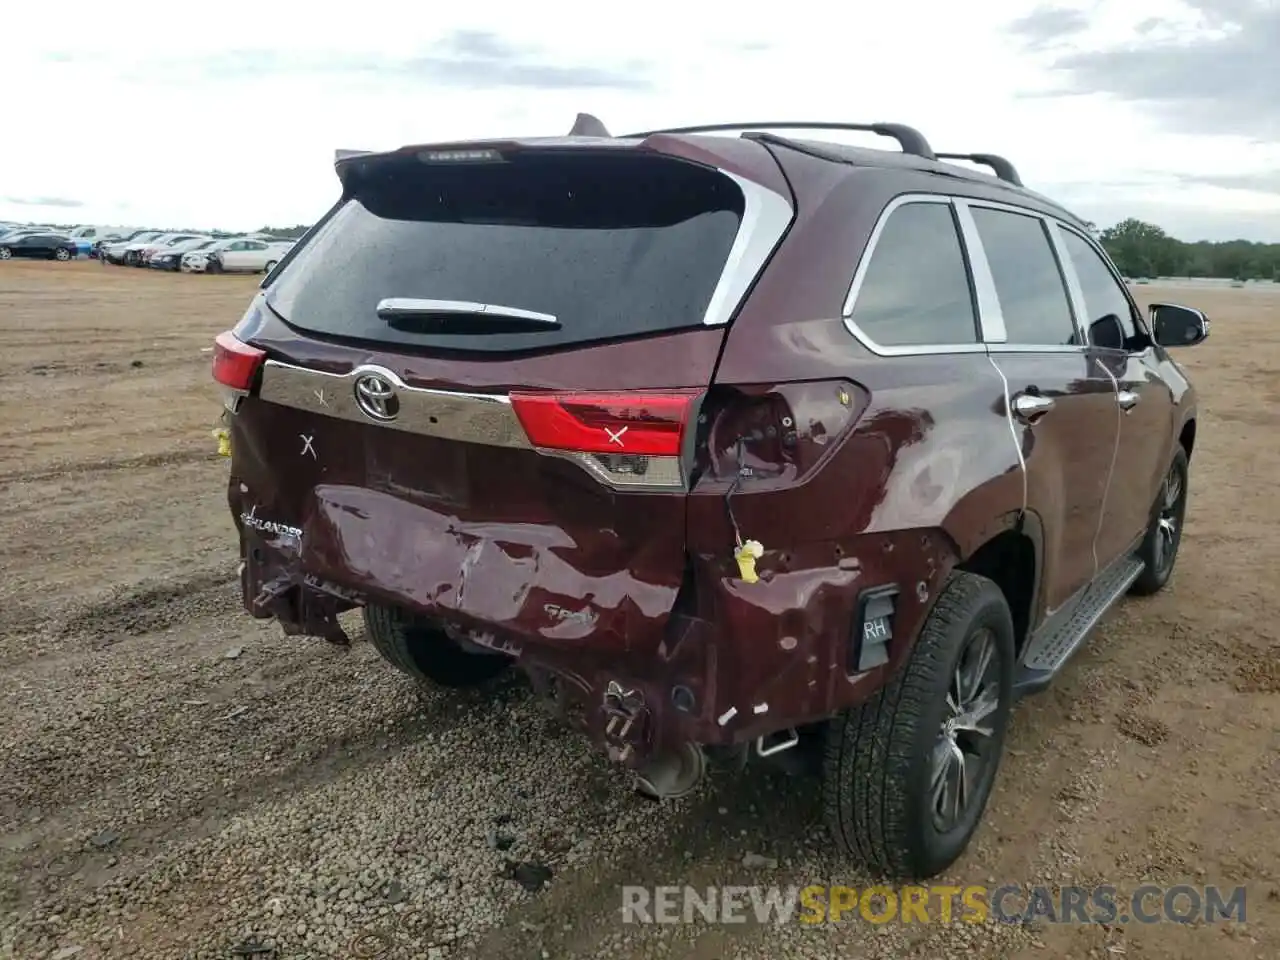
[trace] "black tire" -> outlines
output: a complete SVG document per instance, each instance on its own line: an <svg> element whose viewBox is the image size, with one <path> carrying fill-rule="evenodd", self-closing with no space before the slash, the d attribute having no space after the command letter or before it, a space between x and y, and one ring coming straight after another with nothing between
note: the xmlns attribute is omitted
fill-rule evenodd
<svg viewBox="0 0 1280 960"><path fill-rule="evenodd" d="M211 260L206 263L206 273L213 274L221 274L223 270L219 261Z"/></svg>
<svg viewBox="0 0 1280 960"><path fill-rule="evenodd" d="M272 270L276 267L278 261L273 260L268 262L265 266L263 273L266 275L270 274Z"/></svg>
<svg viewBox="0 0 1280 960"><path fill-rule="evenodd" d="M71 260L70 252L62 248L58 248L54 254L54 259L58 261L65 262Z"/></svg>
<svg viewBox="0 0 1280 960"><path fill-rule="evenodd" d="M391 665L425 685L452 688L463 688L479 685L505 672L512 662L510 658L499 654L476 654L463 649L438 626L391 607L368 605L363 612L367 634L374 647Z"/></svg>
<svg viewBox="0 0 1280 960"><path fill-rule="evenodd" d="M923 881L944 871L964 852L979 824L997 774L1012 702L1015 659L1014 632L1009 607L999 587L987 578L959 571L948 579L926 620L908 660L886 686L865 703L831 720L827 726L822 769L825 819L838 848L875 875ZM952 732L948 701L962 664L967 668L981 647L988 649L996 673L972 689L986 692L996 702L984 724L990 736ZM951 771L955 752L981 740L981 749L967 806L951 826L940 825L935 816L935 762L946 758L945 771Z"/></svg>
<svg viewBox="0 0 1280 960"><path fill-rule="evenodd" d="M0 247L0 260L8 260L12 258L12 250L8 247Z"/></svg>
<svg viewBox="0 0 1280 960"><path fill-rule="evenodd" d="M1138 556L1145 564L1143 571L1130 587L1130 593L1140 596L1151 595L1163 589L1171 577L1177 557L1184 525L1189 476L1189 461L1185 449L1179 444L1153 504L1146 535L1138 550ZM1171 483L1176 483L1177 489L1171 503L1169 496ZM1168 525L1172 523L1171 535Z"/></svg>

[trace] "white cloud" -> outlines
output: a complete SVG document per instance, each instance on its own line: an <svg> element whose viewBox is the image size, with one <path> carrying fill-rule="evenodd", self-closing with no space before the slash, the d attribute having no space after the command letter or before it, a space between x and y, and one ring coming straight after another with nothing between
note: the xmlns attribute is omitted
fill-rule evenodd
<svg viewBox="0 0 1280 960"><path fill-rule="evenodd" d="M765 119L898 120L922 128L937 149L1001 152L1014 160L1028 185L1056 196L1091 219L1107 223L1139 211L1184 236L1280 238L1280 196L1187 185L1187 179L1237 177L1280 168L1280 150L1239 137L1175 134L1129 102L1097 95L1035 97L1065 85L1052 60L1083 36L1091 47L1165 34L1190 20L1178 4L1141 0L1104 16L1087 6L1088 28L1078 37L1068 28L1080 18L1058 16L1056 29L1030 47L1008 28L1030 8L1012 0L962 6L930 2L844 7L802 0L768 11L659 0L625 10L580 2L423 4L377 0L331 7L289 0L249 3L222 0L212 5L147 8L68 2L42 10L23 4L5 12L0 57L8 84L0 158L0 218L242 228L313 220L337 195L331 160L337 147L379 148L450 138L565 133L579 109L597 114L615 132L704 121ZM51 208L6 199L65 198L82 206Z"/></svg>

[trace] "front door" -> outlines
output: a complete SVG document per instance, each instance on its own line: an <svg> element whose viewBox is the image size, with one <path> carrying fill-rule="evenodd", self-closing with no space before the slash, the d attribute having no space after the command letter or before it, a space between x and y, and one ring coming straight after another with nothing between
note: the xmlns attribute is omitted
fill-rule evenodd
<svg viewBox="0 0 1280 960"><path fill-rule="evenodd" d="M1006 341L989 343L990 356L1006 380L1010 422L1021 449L1025 468L1027 509L1037 517L1042 532L1039 613L1054 614L1095 577L1099 566L1093 547L1119 437L1115 381L1094 352L1088 350L1072 309L1066 284L1044 217L971 201L967 202L978 242L970 245L972 257L985 256Z"/></svg>
<svg viewBox="0 0 1280 960"><path fill-rule="evenodd" d="M1097 249L1081 234L1059 225L1058 233L1074 274L1086 328L1090 331L1094 354L1116 379L1119 428L1119 442L1096 544L1099 562L1106 565L1131 548L1148 526L1151 508L1168 466L1166 459L1176 406L1173 394L1159 373L1157 358L1139 311L1117 275ZM1118 319L1119 339L1093 331L1117 330L1110 317Z"/></svg>

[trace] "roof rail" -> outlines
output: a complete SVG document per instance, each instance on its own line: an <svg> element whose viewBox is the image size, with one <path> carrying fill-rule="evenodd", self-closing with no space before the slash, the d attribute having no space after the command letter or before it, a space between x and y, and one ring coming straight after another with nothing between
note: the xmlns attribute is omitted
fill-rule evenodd
<svg viewBox="0 0 1280 960"><path fill-rule="evenodd" d="M683 134L775 129L828 130L843 130L874 133L895 139L904 153L930 160L937 158L925 136L917 130L904 124L888 123L860 124L818 121L814 122L782 121L774 122L713 124L661 129L626 135L630 138L641 138L657 134Z"/></svg>
<svg viewBox="0 0 1280 960"><path fill-rule="evenodd" d="M968 154L956 153L939 153L935 156L940 160L965 160L991 168L999 179L1020 187L1023 183L1016 169L1012 163L1000 155L981 153Z"/></svg>

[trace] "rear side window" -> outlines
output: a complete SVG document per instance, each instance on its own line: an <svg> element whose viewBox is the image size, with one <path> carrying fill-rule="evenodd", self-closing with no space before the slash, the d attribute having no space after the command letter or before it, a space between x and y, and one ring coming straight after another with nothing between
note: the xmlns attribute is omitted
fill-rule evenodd
<svg viewBox="0 0 1280 960"><path fill-rule="evenodd" d="M971 209L994 281L1004 320L1008 343L1028 345L1078 345L1078 337L1064 280L1042 219L1036 217L976 206Z"/></svg>
<svg viewBox="0 0 1280 960"><path fill-rule="evenodd" d="M1062 227L1059 233L1076 272L1083 294L1087 314L1085 327L1089 327L1108 315L1113 315L1119 320L1127 346L1131 346L1138 334L1131 304L1125 292L1103 260L1087 241L1072 231Z"/></svg>
<svg viewBox="0 0 1280 960"><path fill-rule="evenodd" d="M723 271L741 219L744 197L735 183L717 171L682 161L632 153L530 150L496 162L426 162L407 154L347 174L347 198L268 287L269 306L294 326L314 332L369 341L468 351L526 350L699 326ZM511 331L487 323L483 317L457 318L445 332L418 318L379 318L377 304L387 298L471 302L551 315L559 321L559 329Z"/></svg>
<svg viewBox="0 0 1280 960"><path fill-rule="evenodd" d="M895 209L889 216L873 249L856 298L851 319L875 343L886 346L911 346L977 343L978 330L965 259L951 205L946 203L912 202Z"/></svg>

